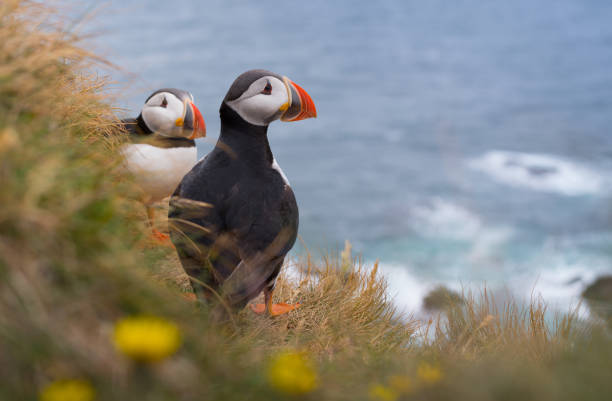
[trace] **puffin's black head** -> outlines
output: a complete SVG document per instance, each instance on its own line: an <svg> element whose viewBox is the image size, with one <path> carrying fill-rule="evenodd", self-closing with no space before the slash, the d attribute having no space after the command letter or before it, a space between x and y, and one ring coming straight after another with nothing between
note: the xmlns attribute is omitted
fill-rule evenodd
<svg viewBox="0 0 612 401"><path fill-rule="evenodd" d="M266 126L278 118L284 121L296 121L316 116L316 108L311 98L306 91L286 77L264 70L250 70L240 75L233 83L224 99L221 109L222 115L225 106L229 107L248 123L259 126Z"/></svg>
<svg viewBox="0 0 612 401"><path fill-rule="evenodd" d="M149 131L154 132L166 137L176 137L193 139L206 136L206 127L202 116L200 112L193 102L193 96L188 92L180 89L170 88L164 88L156 91L149 96L145 102L138 119L145 127Z"/></svg>

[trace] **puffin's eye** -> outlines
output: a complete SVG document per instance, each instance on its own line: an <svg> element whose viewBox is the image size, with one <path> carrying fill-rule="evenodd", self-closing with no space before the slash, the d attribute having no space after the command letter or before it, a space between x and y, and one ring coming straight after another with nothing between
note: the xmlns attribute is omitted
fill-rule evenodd
<svg viewBox="0 0 612 401"><path fill-rule="evenodd" d="M270 95L272 91L272 86L270 82L268 81L264 89L263 89L261 93L266 95Z"/></svg>
<svg viewBox="0 0 612 401"><path fill-rule="evenodd" d="M164 108L166 108L168 104L167 99L164 97L160 106Z"/></svg>

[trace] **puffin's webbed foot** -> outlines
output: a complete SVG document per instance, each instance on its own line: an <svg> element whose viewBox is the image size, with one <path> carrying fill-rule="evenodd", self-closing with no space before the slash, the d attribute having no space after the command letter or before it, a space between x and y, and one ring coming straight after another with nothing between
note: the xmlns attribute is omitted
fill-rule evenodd
<svg viewBox="0 0 612 401"><path fill-rule="evenodd" d="M293 304L282 303L274 304L272 303L273 287L264 288L264 294L265 304L251 304L249 305L252 311L258 314L262 314L267 312L269 316L276 316L284 314L298 308L300 305L299 303Z"/></svg>
<svg viewBox="0 0 612 401"><path fill-rule="evenodd" d="M181 295L184 299L190 302L194 302L198 301L198 299L195 293L191 292L182 292Z"/></svg>
<svg viewBox="0 0 612 401"><path fill-rule="evenodd" d="M289 312L300 307L300 303L293 304L281 303L276 304L270 304L266 309L266 304L249 304L250 309L255 313L260 314L265 314L267 309L269 316L276 316L284 314Z"/></svg>
<svg viewBox="0 0 612 401"><path fill-rule="evenodd" d="M169 242L170 238L169 235L165 234L161 232L155 228L152 228L152 237L157 241L161 243L165 243ZM171 243L168 244L172 245Z"/></svg>
<svg viewBox="0 0 612 401"><path fill-rule="evenodd" d="M148 224L151 228L152 232L152 238L160 243L164 243L169 242L170 238L168 234L164 234L157 229L154 224L155 217L155 213L154 208L150 206L146 206L146 210L148 219ZM174 246L171 243L169 244Z"/></svg>

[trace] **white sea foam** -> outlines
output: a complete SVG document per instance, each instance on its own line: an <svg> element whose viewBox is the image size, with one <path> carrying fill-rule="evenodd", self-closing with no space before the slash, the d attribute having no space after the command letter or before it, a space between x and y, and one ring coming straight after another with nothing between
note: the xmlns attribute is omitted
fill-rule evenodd
<svg viewBox="0 0 612 401"><path fill-rule="evenodd" d="M391 298L400 311L405 312L417 312L421 309L422 301L427 292L429 285L420 278L413 274L407 266L396 264L390 264L380 263L379 266L381 272L387 281L388 285L388 293Z"/></svg>
<svg viewBox="0 0 612 401"><path fill-rule="evenodd" d="M534 265L534 272L522 274L512 281L511 288L517 296L527 299L532 295L540 296L551 309L562 312L568 312L578 306L581 300L581 295L585 288L596 279L599 275L609 273L610 269L606 260L569 260L561 255L556 256L552 255L545 261L531 261ZM588 311L584 306L577 310L580 316L588 316ZM540 270L536 266L541 266Z"/></svg>
<svg viewBox="0 0 612 401"><path fill-rule="evenodd" d="M485 224L477 214L459 205L440 198L434 198L426 205L420 205L413 207L409 215L413 229L421 235L432 238L438 238L465 241L469 241L472 245L469 255L470 262L480 264L487 263L497 258L496 249L512 237L513 231L510 227L496 226L489 224Z"/></svg>
<svg viewBox="0 0 612 401"><path fill-rule="evenodd" d="M496 181L512 186L526 188L538 191L553 192L569 196L599 193L603 187L603 177L595 171L576 163L553 155L492 150L483 155L468 162L470 168L483 172Z"/></svg>
<svg viewBox="0 0 612 401"><path fill-rule="evenodd" d="M587 317L589 312L585 305L578 307L581 303L581 292L600 275L610 273L610 269L605 260L579 261L573 261L565 259L561 256L557 258L552 255L546 255L540 260L527 261L534 266L527 271L509 277L505 274L495 277L490 277L486 282L467 275L463 281L436 280L425 277L407 265L399 264L380 263L380 270L388 282L388 294L401 312L408 312L421 317L425 316L422 307L423 300L429 291L438 285L442 285L459 292L465 291L477 294L486 287L490 292L494 293L497 301L514 299L520 304L527 304L531 298L541 298L548 307L548 311L565 313L576 311L580 317Z"/></svg>
<svg viewBox="0 0 612 401"><path fill-rule="evenodd" d="M410 215L411 223L414 229L422 235L430 237L445 237L455 239L471 239L481 231L483 226L481 220L477 215L462 207L446 200L439 198L435 198L427 204L414 206L411 210Z"/></svg>

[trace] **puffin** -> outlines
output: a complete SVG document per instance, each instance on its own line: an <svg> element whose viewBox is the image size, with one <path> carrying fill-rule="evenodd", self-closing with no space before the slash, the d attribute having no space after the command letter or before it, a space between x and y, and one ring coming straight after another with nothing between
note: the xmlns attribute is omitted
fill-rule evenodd
<svg viewBox="0 0 612 401"><path fill-rule="evenodd" d="M299 219L298 206L292 189L287 178L275 160L268 141L268 126L276 120L290 122L316 117L316 109L313 101L306 91L288 78L266 70L258 69L245 72L235 79L220 106L220 134L214 149L186 174L171 197L168 217L170 237L198 300L205 304L220 296L224 304L235 310L243 308L263 291L265 304L249 305L255 313L277 316L295 309L300 304L272 303L273 290L286 255L294 244L297 236Z"/></svg>
<svg viewBox="0 0 612 401"><path fill-rule="evenodd" d="M147 210L148 221L155 238L161 241L169 239L167 235L160 232L153 225L154 213L153 204L171 195L183 177L197 163L197 151L194 139L206 136L206 126L201 113L195 105L192 94L182 89L170 88L163 88L155 91L147 98L138 116L122 120L121 124L128 136L126 143L121 148L127 170L132 174L141 191L141 199Z"/></svg>

